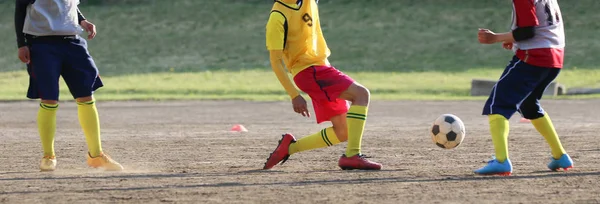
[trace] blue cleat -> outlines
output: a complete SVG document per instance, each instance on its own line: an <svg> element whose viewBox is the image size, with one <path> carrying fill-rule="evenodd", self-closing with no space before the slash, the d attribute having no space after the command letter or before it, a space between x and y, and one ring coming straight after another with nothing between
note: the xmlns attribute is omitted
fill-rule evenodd
<svg viewBox="0 0 600 204"><path fill-rule="evenodd" d="M566 171L570 168L573 168L573 162L569 155L567 154L563 154L558 160L553 158L551 158L551 162L548 164L548 168L553 171L556 171L562 168L562 169Z"/></svg>
<svg viewBox="0 0 600 204"><path fill-rule="evenodd" d="M495 159L488 161L487 165L481 168L474 171L474 173L482 175L498 175L507 176L511 175L512 171L512 164L509 159L502 163Z"/></svg>

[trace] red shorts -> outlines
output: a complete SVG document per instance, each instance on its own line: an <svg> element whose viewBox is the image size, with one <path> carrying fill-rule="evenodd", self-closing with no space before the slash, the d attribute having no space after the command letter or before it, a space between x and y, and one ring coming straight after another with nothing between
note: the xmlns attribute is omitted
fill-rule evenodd
<svg viewBox="0 0 600 204"><path fill-rule="evenodd" d="M305 69L300 72L294 77L294 81L298 88L309 95L312 101L317 123L321 123L330 120L331 117L342 114L347 113L349 106L346 100L338 98L340 94L347 90L350 85L354 83L353 79L331 66L312 66Z"/></svg>

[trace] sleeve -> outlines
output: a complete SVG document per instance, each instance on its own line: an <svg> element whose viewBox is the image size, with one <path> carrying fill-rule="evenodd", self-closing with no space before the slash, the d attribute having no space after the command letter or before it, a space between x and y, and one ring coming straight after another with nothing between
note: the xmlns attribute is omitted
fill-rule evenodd
<svg viewBox="0 0 600 204"><path fill-rule="evenodd" d="M273 11L270 15L266 28L266 44L267 50L282 50L285 48L285 44L287 32L287 24L286 19L284 15L278 11Z"/></svg>
<svg viewBox="0 0 600 204"><path fill-rule="evenodd" d="M299 94L298 90L295 87L290 79L288 75L288 72L285 72L284 68L281 62L281 58L282 52L283 51L277 50L273 51L270 51L270 58L271 66L275 74L279 81L286 91L290 97L292 99L298 96Z"/></svg>
<svg viewBox="0 0 600 204"><path fill-rule="evenodd" d="M514 9L515 9L517 27L527 27L540 25L537 18L535 5L533 1L534 0L513 0Z"/></svg>
<svg viewBox="0 0 600 204"><path fill-rule="evenodd" d="M27 12L27 6L29 5L30 1L31 0L16 0L15 9L14 23L17 40L17 43L19 48L25 46L26 46L26 42L25 37L23 32L24 24Z"/></svg>
<svg viewBox="0 0 600 204"><path fill-rule="evenodd" d="M80 23L85 20L86 20L86 19L80 11L81 10L77 9L78 22Z"/></svg>

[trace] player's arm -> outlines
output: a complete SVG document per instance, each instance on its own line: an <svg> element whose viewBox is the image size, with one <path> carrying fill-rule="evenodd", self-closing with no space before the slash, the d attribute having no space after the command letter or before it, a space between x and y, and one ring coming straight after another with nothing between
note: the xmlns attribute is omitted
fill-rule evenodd
<svg viewBox="0 0 600 204"><path fill-rule="evenodd" d="M30 3L30 0L16 0L15 8L14 23L17 40L18 49L19 48L26 46L26 42L25 37L23 32L24 24L27 12L27 8Z"/></svg>
<svg viewBox="0 0 600 204"><path fill-rule="evenodd" d="M78 7L77 11L78 21L81 25L82 21L83 21L87 20L84 15L83 15L79 9Z"/></svg>
<svg viewBox="0 0 600 204"><path fill-rule="evenodd" d="M23 31L25 21L27 13L27 8L30 3L30 0L16 0L15 8L15 12L14 23L17 41L18 49L18 56L21 61L28 64L30 63L30 54L29 49L26 42L25 35Z"/></svg>
<svg viewBox="0 0 600 204"><path fill-rule="evenodd" d="M282 50L271 50L269 51L270 55L270 61L272 69L280 82L290 97L292 99L298 96L300 94L299 93L291 81L289 77L287 72L285 70L282 63L283 54Z"/></svg>
<svg viewBox="0 0 600 204"><path fill-rule="evenodd" d="M92 39L96 37L97 32L95 24L92 23L87 20L83 15L79 9L78 7L77 10L78 21L80 25L88 34L88 39Z"/></svg>
<svg viewBox="0 0 600 204"><path fill-rule="evenodd" d="M515 42L515 38L512 32L499 33L495 33L492 31L488 29L479 29L478 35L478 39L480 43L485 44L492 44L500 42L505 43L511 43Z"/></svg>
<svg viewBox="0 0 600 204"><path fill-rule="evenodd" d="M283 55L283 51L285 44L285 39L286 31L285 27L286 21L285 17L281 14L277 12L272 12L269 18L266 29L266 44L270 54L270 61L272 69L276 75L281 84L292 99L300 95L299 93L291 81L282 63Z"/></svg>
<svg viewBox="0 0 600 204"><path fill-rule="evenodd" d="M530 39L535 36L535 31L534 27L540 24L539 23L536 14L536 9L533 0L513 0L514 7L515 9L517 28L509 32L503 33L495 33L489 30L485 29L480 29L478 37L480 42L484 44L491 44L499 42L507 43L511 43Z"/></svg>

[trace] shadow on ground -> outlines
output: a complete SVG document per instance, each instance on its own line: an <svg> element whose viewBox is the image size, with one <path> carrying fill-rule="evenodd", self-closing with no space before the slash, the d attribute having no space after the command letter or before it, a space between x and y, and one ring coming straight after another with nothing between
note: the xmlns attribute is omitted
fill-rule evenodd
<svg viewBox="0 0 600 204"><path fill-rule="evenodd" d="M95 188L76 191L75 192L80 193L104 191L138 191L142 190L175 189L209 188L222 187L240 187L263 186L299 186L322 185L338 185L380 183L422 183L452 181L478 181L501 180L538 179L564 177L573 177L600 176L600 172L572 172L566 173L543 171L531 172L527 175L503 176L480 176L474 175L452 176L440 178L421 178L413 176L408 176L373 178L343 179L294 181L288 182L284 181L278 182L254 183L228 182L199 184L179 185L168 185L137 187ZM294 172L289 172L257 169L230 173L175 173L171 174L167 173L157 174L111 175L103 176L90 176L74 177L70 176L64 177L44 177L40 178L30 177L8 178L0 178L0 181L52 180L92 179L129 179L152 178L181 178L185 177L192 178L231 176L253 176L260 175L265 176L275 174L283 174L298 173L302 174L317 173L335 173L335 172L352 174L357 173L365 173L365 171L351 171L347 172L336 170L304 171ZM11 192L0 192L0 195L49 193L54 191L13 191ZM384 170L371 173L386 172L399 172L406 171L406 169L395 169L393 170ZM2 172L0 175L17 173L26 174L30 174L34 172ZM372 176L377 174L368 174Z"/></svg>

